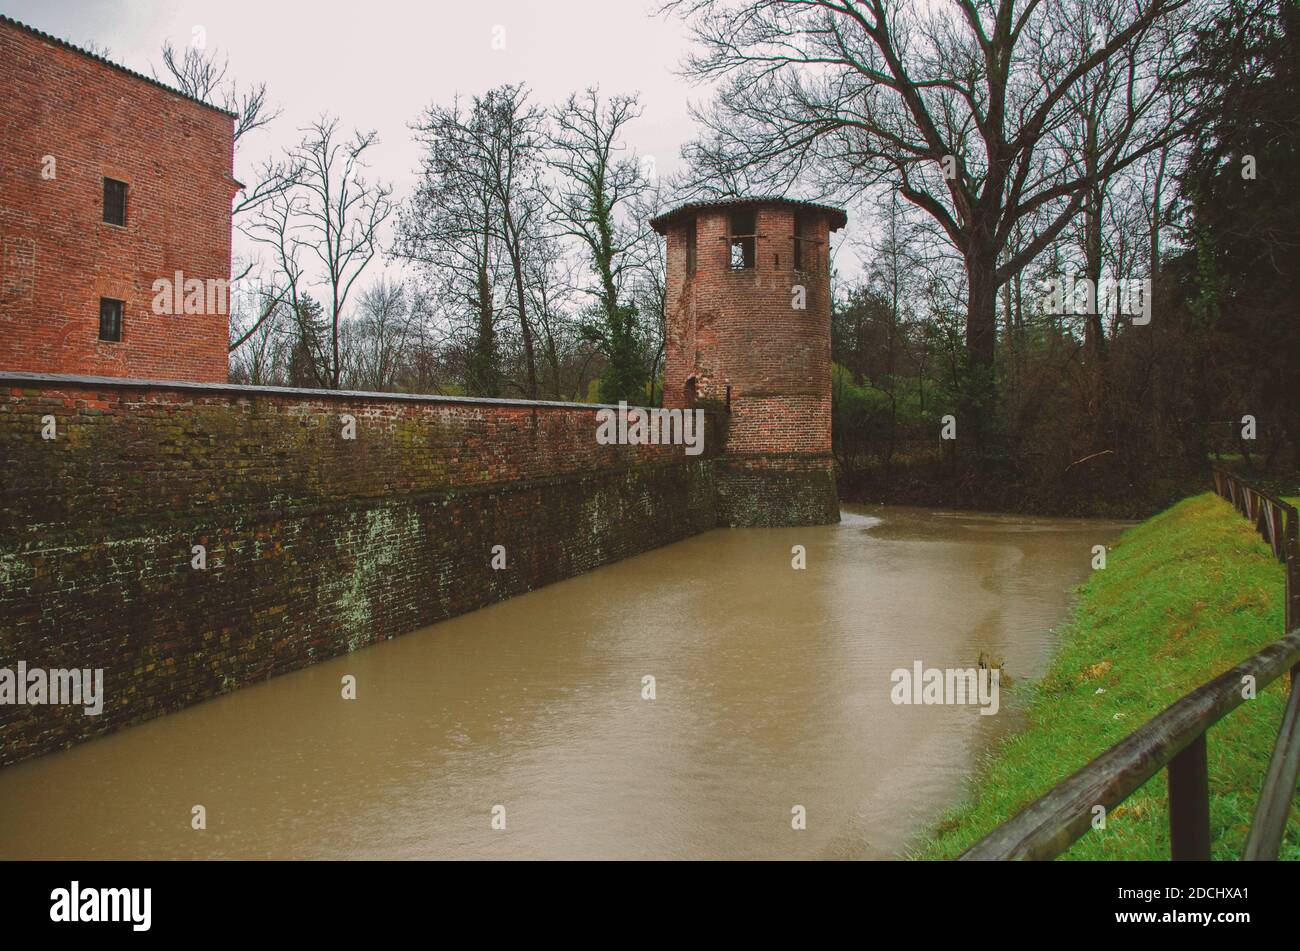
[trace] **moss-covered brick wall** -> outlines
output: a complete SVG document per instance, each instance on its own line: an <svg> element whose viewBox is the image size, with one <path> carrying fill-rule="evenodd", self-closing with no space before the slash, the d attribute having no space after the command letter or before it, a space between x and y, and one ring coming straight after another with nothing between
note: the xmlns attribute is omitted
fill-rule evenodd
<svg viewBox="0 0 1300 951"><path fill-rule="evenodd" d="M766 454L759 455L725 454L714 461L714 482L719 525L734 527L768 527L818 525L836 522L839 518L839 505L833 462L829 455L819 456L804 453Z"/></svg>
<svg viewBox="0 0 1300 951"><path fill-rule="evenodd" d="M105 669L104 713L88 717L80 707L0 705L0 766L65 746L384 639L711 528L718 523L711 442L706 426L705 454L689 458L682 447L598 445L595 406L326 393L236 387L2 376L0 380L0 667ZM192 568L194 545L206 547L206 570ZM505 547L506 569L492 568L494 545ZM343 439L345 414L355 419L355 440ZM42 438L53 416L55 439Z"/></svg>

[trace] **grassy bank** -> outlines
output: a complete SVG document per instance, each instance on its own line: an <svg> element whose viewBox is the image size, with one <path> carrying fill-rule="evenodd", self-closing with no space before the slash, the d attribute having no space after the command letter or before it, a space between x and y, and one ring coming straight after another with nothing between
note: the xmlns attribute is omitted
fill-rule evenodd
<svg viewBox="0 0 1300 951"><path fill-rule="evenodd" d="M937 823L917 846L915 857L937 859L954 856L1178 698L1282 635L1284 570L1246 520L1218 496L1207 494L1185 500L1126 532L1108 555L1106 569L1094 572L1084 587L1048 673L1038 684L1015 687L1027 704L1027 725L990 754L967 792L967 800ZM1283 677L1208 731L1213 858L1236 859L1244 842L1282 714L1287 688ZM1087 832L1063 857L1081 859L1168 859L1169 851L1165 771L1161 772L1109 815L1106 829ZM1293 807L1281 853L1282 858L1300 859L1300 813Z"/></svg>

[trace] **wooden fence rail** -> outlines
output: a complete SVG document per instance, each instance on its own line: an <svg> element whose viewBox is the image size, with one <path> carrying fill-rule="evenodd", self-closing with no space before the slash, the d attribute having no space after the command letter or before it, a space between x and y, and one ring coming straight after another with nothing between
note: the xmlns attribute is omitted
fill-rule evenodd
<svg viewBox="0 0 1300 951"><path fill-rule="evenodd" d="M1223 674L1187 694L964 852L961 860L1048 859L1057 856L1091 828L1099 806L1108 813L1163 768L1168 768L1171 856L1174 860L1208 860L1210 856L1209 800L1206 730L1246 700L1248 677L1257 692L1289 670L1292 687L1242 857L1249 860L1276 859L1300 770L1300 647L1300 528L1296 508L1243 482L1232 473L1214 469L1215 490L1251 520L1285 568L1285 636Z"/></svg>

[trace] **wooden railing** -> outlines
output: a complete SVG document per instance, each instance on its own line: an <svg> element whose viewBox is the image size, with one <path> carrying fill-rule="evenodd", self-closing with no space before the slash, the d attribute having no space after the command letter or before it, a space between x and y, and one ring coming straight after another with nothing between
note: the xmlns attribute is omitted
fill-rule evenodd
<svg viewBox="0 0 1300 951"><path fill-rule="evenodd" d="M1253 523L1286 568L1285 636L1225 673L1187 694L960 855L962 860L1049 859L1057 856L1091 828L1100 806L1107 814L1164 767L1168 769L1171 858L1178 860L1208 860L1210 856L1209 793L1205 731L1246 700L1248 678L1257 692L1290 669L1292 687L1242 857L1251 860L1276 859L1300 770L1300 628L1300 524L1295 507L1249 485L1230 473L1215 469L1215 489Z"/></svg>

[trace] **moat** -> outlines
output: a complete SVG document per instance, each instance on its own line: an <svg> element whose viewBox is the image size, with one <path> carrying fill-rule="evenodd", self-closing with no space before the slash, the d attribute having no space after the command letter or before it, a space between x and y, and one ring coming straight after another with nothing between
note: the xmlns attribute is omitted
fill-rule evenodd
<svg viewBox="0 0 1300 951"><path fill-rule="evenodd" d="M811 528L715 530L63 751L0 770L0 858L871 858L897 855L927 821L956 801L981 752L1018 721L1017 689L1004 690L999 715L981 716L976 706L894 706L890 699L890 672L920 662L929 667L973 667L981 653L996 659L1021 684L1042 674L1076 587L1089 573L1092 545L1113 543L1119 523L847 506L841 524ZM356 677L357 700L341 699L341 681ZM806 548L807 569L790 567L794 545ZM207 829L191 829L193 806L206 809ZM790 827L794 806L806 809L806 830ZM491 828L495 806L504 806L505 830ZM654 677L654 699L643 699L645 677Z"/></svg>

